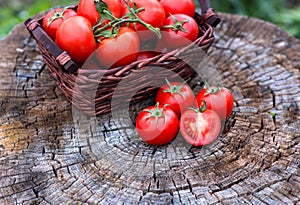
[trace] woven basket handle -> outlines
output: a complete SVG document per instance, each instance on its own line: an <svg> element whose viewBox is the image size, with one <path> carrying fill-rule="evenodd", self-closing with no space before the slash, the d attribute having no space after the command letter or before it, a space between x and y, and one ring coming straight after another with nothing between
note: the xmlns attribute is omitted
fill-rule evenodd
<svg viewBox="0 0 300 205"><path fill-rule="evenodd" d="M198 0L199 3L201 8L202 14L202 15L207 23L214 27L215 27L219 24L221 20L215 13L212 7L211 6L210 0Z"/></svg>
<svg viewBox="0 0 300 205"><path fill-rule="evenodd" d="M43 47L49 51L60 65L68 72L70 73L74 73L77 69L78 68L77 64L73 61L67 53L58 47L55 43L45 32L41 27L41 26L36 20L29 18L24 23L31 35L41 43Z"/></svg>

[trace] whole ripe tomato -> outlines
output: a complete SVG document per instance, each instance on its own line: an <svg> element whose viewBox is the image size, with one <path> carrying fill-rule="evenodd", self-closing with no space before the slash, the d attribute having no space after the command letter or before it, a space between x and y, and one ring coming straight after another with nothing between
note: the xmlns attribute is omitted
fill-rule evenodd
<svg viewBox="0 0 300 205"><path fill-rule="evenodd" d="M65 20L58 29L56 35L56 43L60 48L64 50L69 54L72 59L78 63L82 63L94 52L96 47L96 43L92 29L92 26L89 20L84 17L80 16L74 16Z"/></svg>
<svg viewBox="0 0 300 205"><path fill-rule="evenodd" d="M182 0L178 1L170 0L162 0L158 1L160 2L164 9L167 17L168 16L171 14L173 15L176 14L185 14L192 17L194 16L196 9L195 4L193 0Z"/></svg>
<svg viewBox="0 0 300 205"><path fill-rule="evenodd" d="M76 16L78 14L74 10L66 8L56 8L58 9L53 9L48 12L47 12L42 21L42 26L45 31L49 36L52 40L55 40L56 32L58 28L64 20L72 16Z"/></svg>
<svg viewBox="0 0 300 205"><path fill-rule="evenodd" d="M181 134L186 141L190 144L196 146L207 145L213 142L217 138L220 133L221 129L221 121L218 115L214 111L206 109L204 105L204 109L203 107L198 110L188 110L183 113L180 120L180 126L179 124Z"/></svg>
<svg viewBox="0 0 300 205"><path fill-rule="evenodd" d="M132 2L136 3L137 8L143 8L144 10L138 13L138 17L143 21L149 24L155 28L159 28L159 29L163 26L165 18L165 13L163 8L161 4L156 0L135 0ZM139 23L133 23L129 26L137 31L142 31L137 33L142 41L144 42L154 37L156 35L155 34L143 25ZM131 0L126 0L131 7L133 6ZM122 13L128 13L128 9L126 8L127 12L122 11L124 12Z"/></svg>
<svg viewBox="0 0 300 205"><path fill-rule="evenodd" d="M169 82L167 79L167 83L162 86L161 87L158 91L156 95L156 102L158 102L162 105L170 105L177 115L178 116L179 116L190 107L194 107L195 98L194 94L192 90L187 84L179 82Z"/></svg>
<svg viewBox="0 0 300 205"><path fill-rule="evenodd" d="M108 68L113 67L111 66L116 67L126 65L131 63L137 59L139 50L140 44L139 38L135 31L128 27L121 27L118 32L116 37L104 38L106 39L101 40L97 47L96 54L98 59L101 64Z"/></svg>
<svg viewBox="0 0 300 205"><path fill-rule="evenodd" d="M168 143L172 141L176 136L179 128L179 124L177 116L173 110L168 106L157 105L155 106L151 106L141 111L138 116L136 120L136 125L137 131L140 137L146 142L151 145L163 145Z"/></svg>
<svg viewBox="0 0 300 205"><path fill-rule="evenodd" d="M97 10L94 0L80 0L78 4L78 6L77 11L78 15L82 16L88 19L90 22L92 26L96 24L100 19L100 14Z"/></svg>
<svg viewBox="0 0 300 205"><path fill-rule="evenodd" d="M226 120L226 118L228 118L232 112L234 105L234 99L233 95L231 91L224 87L218 88L219 87L214 87L206 86L204 89L200 90L196 97L197 104L200 104L203 100L207 103L207 108L216 112L222 120Z"/></svg>
<svg viewBox="0 0 300 205"><path fill-rule="evenodd" d="M118 18L121 17L121 4L120 0L102 0L106 5L103 5L101 1L96 2L93 0L80 0L78 4L78 7L77 11L78 15L86 17L91 23L93 25L97 24L100 20L101 18L105 18L107 19L103 21L104 24L107 23L110 18L107 14L103 13L102 10L103 8L104 10L107 5L106 12L107 11L111 12L111 14ZM98 9L99 6L99 11Z"/></svg>
<svg viewBox="0 0 300 205"><path fill-rule="evenodd" d="M197 22L191 17L187 15L183 14L175 14L171 16L170 16L165 20L164 25L162 31L163 40L168 48L173 49L185 46L189 44L198 38L199 32L199 30Z"/></svg>

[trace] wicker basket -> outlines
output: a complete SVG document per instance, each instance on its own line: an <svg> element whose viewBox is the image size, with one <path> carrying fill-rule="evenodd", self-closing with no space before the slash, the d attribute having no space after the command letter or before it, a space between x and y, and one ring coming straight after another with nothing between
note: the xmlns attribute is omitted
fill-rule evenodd
<svg viewBox="0 0 300 205"><path fill-rule="evenodd" d="M193 56L193 52L198 52L194 48L200 49L206 52L214 41L213 28L221 21L211 8L209 0L199 0L201 7L202 14L195 13L195 18L199 26L200 33L199 38L190 45L186 47L174 50L168 53L160 54L152 58L140 60L130 64L130 65L102 70L101 69L93 70L82 69L82 65L77 65L66 52L59 48L55 43L45 32L41 26L42 19L33 19L29 18L24 22L31 35L36 41L51 74L58 86L70 102L88 115L93 116L109 112L112 108L111 101L116 88L118 84L131 74L135 73L135 82L132 82L132 78L127 85L123 83L121 91L119 89L116 95L119 95L120 100L116 105L120 107L125 104L124 100L134 103L144 99L155 93L157 89L149 79L155 79L158 75L167 77L169 79L175 78L179 76L185 80L190 79L195 75L195 70L189 66L188 59L198 58ZM156 67L165 68L155 72L149 72L145 78L144 71L150 67ZM187 51L191 51L186 53L179 60L178 56ZM175 75L171 77L168 71L172 71ZM76 5L72 8L76 11ZM187 60L182 60L183 57Z"/></svg>

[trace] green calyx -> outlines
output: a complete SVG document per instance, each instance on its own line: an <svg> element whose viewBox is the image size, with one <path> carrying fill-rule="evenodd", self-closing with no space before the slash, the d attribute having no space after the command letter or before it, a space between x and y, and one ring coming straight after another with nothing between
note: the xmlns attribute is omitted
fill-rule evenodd
<svg viewBox="0 0 300 205"><path fill-rule="evenodd" d="M155 122L158 123L159 118L163 117L165 122L165 117L166 117L164 113L164 110L166 106L169 106L167 105L162 106L164 107L159 107L159 103L157 102L155 106L155 109L145 109L144 111L149 113L150 114L146 117L149 118L153 117L155 118Z"/></svg>
<svg viewBox="0 0 300 205"><path fill-rule="evenodd" d="M206 101L202 100L202 102L200 106L198 107L200 108L189 108L189 109L194 111L198 113L202 113L207 110L207 106Z"/></svg>
<svg viewBox="0 0 300 205"><path fill-rule="evenodd" d="M59 12L55 10L52 17L48 20L47 25L49 27L53 21L60 18L64 19L64 16L63 15L66 10L67 9L70 7L66 7L64 8L63 9L63 10Z"/></svg>
<svg viewBox="0 0 300 205"><path fill-rule="evenodd" d="M185 84L185 82L177 85L173 85L166 79L165 79L169 87L170 88L163 91L164 93L168 93L173 94L171 95L178 94L180 95L184 98L185 97L182 92L181 90L182 88Z"/></svg>
<svg viewBox="0 0 300 205"><path fill-rule="evenodd" d="M146 10L143 8L137 8L137 6L135 2L133 7L130 6L128 2L125 1L127 7L129 12L121 17L119 18L115 17L108 8L106 3L101 0L94 0L97 10L100 14L101 18L99 22L93 27L95 38L102 37L107 38L116 37L118 33L118 31L121 26L121 25L125 24L130 25L128 24L133 23L135 25L138 23L144 26L149 30L153 32L160 38L161 38L160 28L156 28L140 19L138 15L140 12ZM102 24L105 19L109 20L108 24L102 25ZM106 31L109 29L111 30L110 34Z"/></svg>
<svg viewBox="0 0 300 205"><path fill-rule="evenodd" d="M171 29L171 30L176 32L177 31L182 31L186 33L188 32L184 27L183 29L183 25L188 22L190 21L186 19L182 21L178 21L175 16L171 15L172 20L173 18L174 23L170 25L166 25L162 27L164 28Z"/></svg>
<svg viewBox="0 0 300 205"><path fill-rule="evenodd" d="M206 91L204 95L214 94L219 92L223 89L220 87L214 87L210 86L207 82L205 82L204 89L206 89Z"/></svg>

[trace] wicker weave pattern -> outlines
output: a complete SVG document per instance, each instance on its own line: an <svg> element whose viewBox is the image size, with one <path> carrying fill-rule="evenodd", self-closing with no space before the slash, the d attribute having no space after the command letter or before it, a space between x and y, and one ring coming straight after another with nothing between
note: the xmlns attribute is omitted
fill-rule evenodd
<svg viewBox="0 0 300 205"><path fill-rule="evenodd" d="M77 69L74 69L74 64L68 55L63 51L59 54L53 54L52 48L54 43L41 28L41 19L37 20L28 19L25 23L29 31L35 39L39 48L48 67L51 75L68 100L75 106L87 114L93 116L111 111L111 100L116 88L121 81L131 74L137 76L133 84L129 83L123 88L124 92L118 92L120 99L127 99L128 93L138 91L129 99L131 103L137 102L148 97L156 92L157 88L153 87L150 79L155 79L156 75L164 76L169 79L178 77L177 75L186 80L192 78L195 74L195 70L190 67L186 61L185 62L177 58L179 55L196 47L200 48L206 52L214 41L213 27L206 21L215 15L212 9L208 9L202 16L198 14L194 15L200 30L199 38L194 42L183 48L177 49L165 54L161 54L151 58L134 62L127 66L112 68L108 70L89 70L81 69L78 65ZM148 67L157 67L164 68L166 72L156 73L151 73L145 77L142 72ZM121 101L116 104L121 108L124 103ZM175 75L170 77L170 70ZM72 69L65 66L72 65ZM138 84L140 89L135 88ZM54 49L59 50L59 48Z"/></svg>

